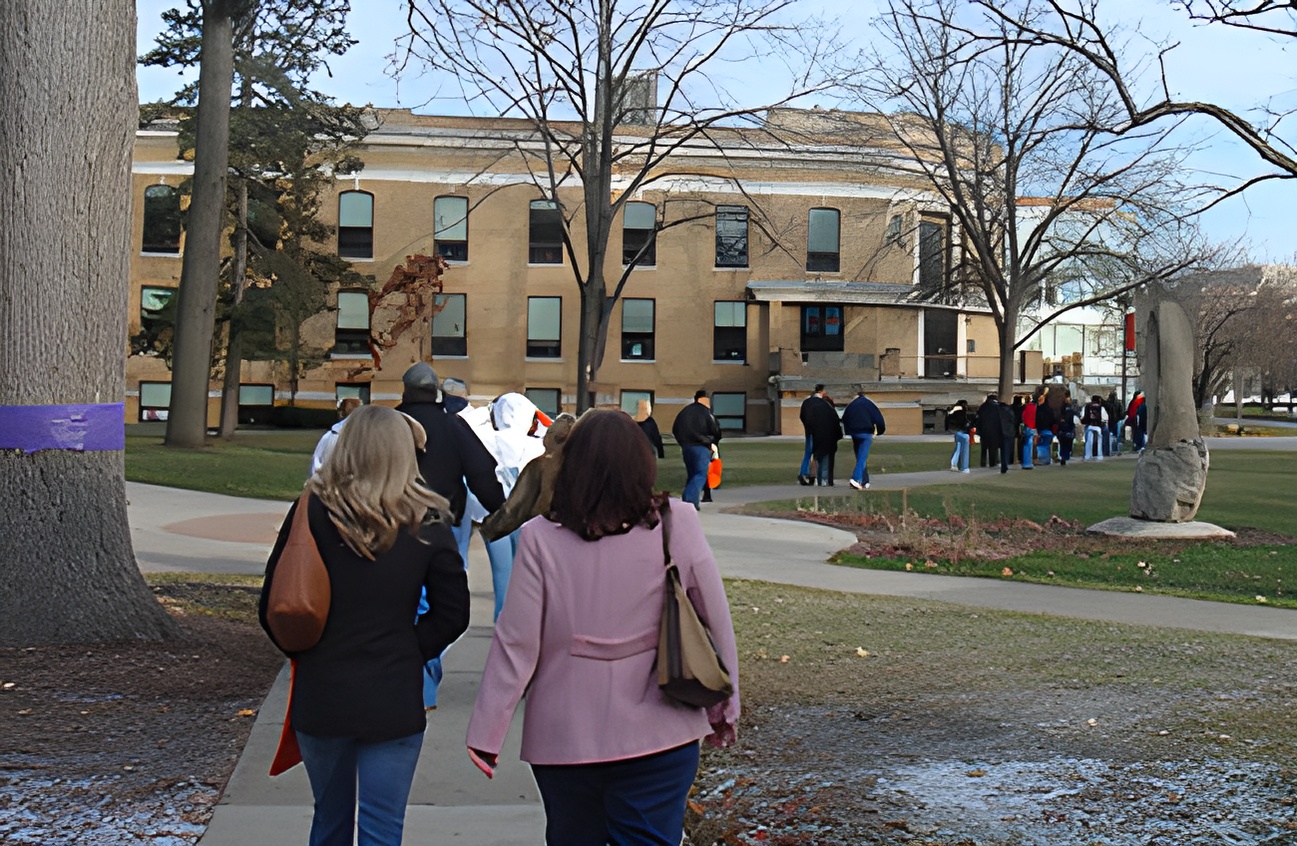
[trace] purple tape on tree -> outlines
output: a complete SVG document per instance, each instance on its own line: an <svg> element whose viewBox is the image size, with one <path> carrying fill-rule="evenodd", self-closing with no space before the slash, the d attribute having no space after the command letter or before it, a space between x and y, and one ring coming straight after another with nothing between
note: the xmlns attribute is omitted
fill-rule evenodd
<svg viewBox="0 0 1297 846"><path fill-rule="evenodd" d="M79 451L120 451L124 449L124 403L106 404L22 406L0 406L0 449L16 449L28 453L51 449Z"/></svg>

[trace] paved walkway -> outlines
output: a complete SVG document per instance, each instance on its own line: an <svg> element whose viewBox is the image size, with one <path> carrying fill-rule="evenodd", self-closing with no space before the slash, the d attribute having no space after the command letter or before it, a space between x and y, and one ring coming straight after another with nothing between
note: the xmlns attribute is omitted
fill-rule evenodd
<svg viewBox="0 0 1297 846"><path fill-rule="evenodd" d="M1027 613L1297 640L1297 611L1195 601L1165 597L831 566L825 559L855 541L850 533L818 525L720 513L721 508L746 502L816 496L816 490L791 484L715 491L716 507L703 510L703 523L723 575L846 592L910 597ZM470 631L448 654L439 709L432 713L407 813L407 842L472 846L530 846L542 841L543 813L529 771L518 757L521 710L509 736L494 781L485 780L463 755L463 740L491 634L491 581L484 548L474 539L470 554L470 589L474 598ZM128 483L129 512L137 556L142 570L260 573L287 503L250 500ZM282 725L287 682L286 672L275 683L259 713L247 745L200 846L299 846L306 841L311 812L309 785L300 767L273 780L265 774ZM938 471L874 476L874 489L892 489L942 483L963 483L998 470L975 469L968 475ZM1297 449L1297 439L1226 439L1213 439L1212 448Z"/></svg>

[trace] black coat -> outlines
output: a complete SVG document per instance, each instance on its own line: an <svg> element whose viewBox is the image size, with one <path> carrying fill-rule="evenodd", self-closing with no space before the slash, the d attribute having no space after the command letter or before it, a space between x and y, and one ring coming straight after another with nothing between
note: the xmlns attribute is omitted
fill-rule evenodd
<svg viewBox="0 0 1297 846"><path fill-rule="evenodd" d="M423 426L427 435L426 451L418 457L420 473L430 489L449 500L454 524L458 526L464 513L467 496L464 481L489 513L503 506L505 495L495 472L495 459L464 420L456 415L447 413L441 404L434 402L405 401L396 409L408 414Z"/></svg>
<svg viewBox="0 0 1297 846"><path fill-rule="evenodd" d="M468 628L470 600L465 570L449 527L439 524L424 527L419 539L402 530L391 548L371 561L353 552L343 541L321 500L313 496L309 501L309 525L331 580L332 600L321 640L312 648L293 655L297 663L291 715L294 728L312 735L379 741L395 739L422 731L426 725L423 697L422 665L440 654ZM267 596L297 508L296 502L285 519L267 565L258 613L263 628L269 631L266 621ZM415 623L421 588L426 590L431 609Z"/></svg>
<svg viewBox="0 0 1297 846"><path fill-rule="evenodd" d="M708 406L696 401L679 411L673 423L672 434L681 446L711 446L718 443L721 439L719 424Z"/></svg>
<svg viewBox="0 0 1297 846"><path fill-rule="evenodd" d="M655 450L658 457L663 459L665 456L664 443L658 426L655 420L650 416L637 424L644 433Z"/></svg>
<svg viewBox="0 0 1297 846"><path fill-rule="evenodd" d="M977 409L976 424L979 435L983 443L990 442L998 446L1003 435L1001 417L999 411L1000 403L996 400L987 400Z"/></svg>
<svg viewBox="0 0 1297 846"><path fill-rule="evenodd" d="M842 424L833 405L820 397L819 402L811 404L806 410L806 417L803 421L812 439L812 453L818 457L836 452L838 442L843 436Z"/></svg>

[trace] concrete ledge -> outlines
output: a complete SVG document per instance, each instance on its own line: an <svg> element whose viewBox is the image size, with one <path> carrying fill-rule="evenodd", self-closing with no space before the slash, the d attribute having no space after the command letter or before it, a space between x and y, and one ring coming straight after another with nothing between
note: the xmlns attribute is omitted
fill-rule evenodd
<svg viewBox="0 0 1297 846"><path fill-rule="evenodd" d="M1088 527L1087 531L1111 536L1153 539L1198 539L1235 538L1235 533L1210 523L1195 521L1180 523L1144 520L1131 517L1114 517Z"/></svg>

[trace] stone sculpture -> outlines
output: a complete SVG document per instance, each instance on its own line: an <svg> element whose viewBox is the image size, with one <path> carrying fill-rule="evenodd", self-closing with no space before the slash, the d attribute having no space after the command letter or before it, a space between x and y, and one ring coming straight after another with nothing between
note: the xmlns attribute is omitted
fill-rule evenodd
<svg viewBox="0 0 1297 846"><path fill-rule="evenodd" d="M1145 388L1149 425L1147 446L1135 470L1130 503L1130 516L1144 520L1178 523L1191 521L1197 513L1205 488L1209 463L1208 450L1200 432L1192 390L1192 381L1195 356L1194 331L1183 307L1173 299L1162 295L1153 300L1147 309L1141 341L1141 371Z"/></svg>

